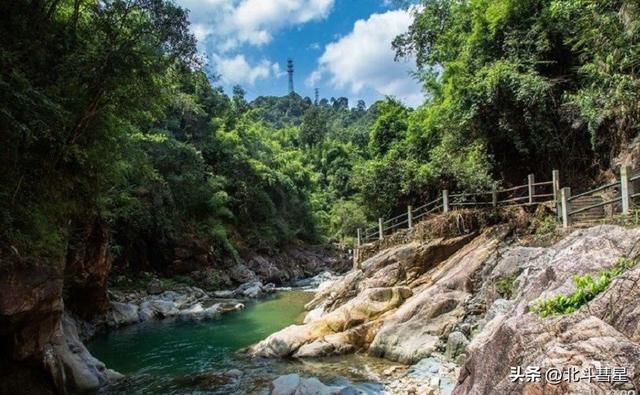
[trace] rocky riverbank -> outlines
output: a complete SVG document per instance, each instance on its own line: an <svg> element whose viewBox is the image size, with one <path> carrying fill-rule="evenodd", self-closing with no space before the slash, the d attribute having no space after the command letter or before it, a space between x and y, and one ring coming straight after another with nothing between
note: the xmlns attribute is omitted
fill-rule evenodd
<svg viewBox="0 0 640 395"><path fill-rule="evenodd" d="M68 256L41 262L36 262L16 255L0 261L0 352L0 393L74 393L101 386L120 376L89 355L82 342L102 328L128 325L151 319L181 319L192 320L213 319L226 312L241 309L245 299L260 298L274 291L276 286L289 285L299 279L320 273L325 270L339 270L351 264L343 251L331 248L296 246L285 248L280 255L250 255L235 264L229 262L216 266L206 262L189 266L188 277L194 285L176 285L164 288L154 275L148 276L144 289L132 290L108 290L109 279L119 278L132 279L131 274L122 273L112 274L112 260L108 248L109 238L104 225L88 226L84 235L70 245Z"/></svg>
<svg viewBox="0 0 640 395"><path fill-rule="evenodd" d="M151 279L146 290L128 292L113 290L108 291L111 307L105 315L94 321L94 324L116 327L133 324L149 320L173 319L194 320L214 319L225 313L244 309L246 301L258 299L265 297L280 289L291 289L276 287L274 283L263 284L259 281L254 281L242 284L236 288L229 290L207 291L194 286L178 285L169 290L165 289L159 279ZM296 281L292 285L299 289L304 289L310 292L323 289L339 277L328 270L317 275Z"/></svg>
<svg viewBox="0 0 640 395"><path fill-rule="evenodd" d="M361 269L351 271L317 294L306 307L309 311L304 324L290 326L252 347L249 352L254 356L308 358L353 353L365 353L395 361L409 367L383 381L385 394L432 393L478 394L505 393L582 393L640 388L640 300L639 296L640 266L635 266L615 279L604 291L582 305L575 313L543 317L532 310L542 301L559 296L569 296L577 290L575 276L588 274L598 279L624 259L637 260L640 230L614 226L600 226L574 231L550 247L531 247L519 240L512 225L504 224L461 236L418 239L382 250L362 263ZM564 380L556 384L542 379L528 382L512 380L512 368L540 368L541 372L560 367L567 370L571 365L580 371L599 368L625 367L627 380L617 382L601 382L582 380Z"/></svg>

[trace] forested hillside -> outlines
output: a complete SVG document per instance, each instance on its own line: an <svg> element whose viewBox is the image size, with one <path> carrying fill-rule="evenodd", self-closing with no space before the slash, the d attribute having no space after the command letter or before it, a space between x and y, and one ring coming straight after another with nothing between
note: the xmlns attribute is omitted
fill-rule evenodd
<svg viewBox="0 0 640 395"><path fill-rule="evenodd" d="M322 99L318 103L294 93L284 97L260 97L248 103L241 86L228 93L217 87L217 76L205 73L183 10L170 1L33 0L1 3L0 10L1 111L0 242L4 255L61 257L78 229L95 222L108 228L115 260L136 270L169 266L171 246L184 239L197 239L212 247L216 258L236 257L249 250L272 249L295 240L306 242L349 241L358 226L434 197L441 188L475 190L493 179L518 183L528 172L547 173L559 167L565 176L586 183L613 165L614 159L638 133L640 117L640 9L635 1L558 0L496 1L428 0L414 10L415 20L409 31L392 42L398 57L414 56L417 61L415 77L423 82L428 99L414 111L391 97L368 106L342 98Z"/></svg>
<svg viewBox="0 0 640 395"><path fill-rule="evenodd" d="M347 184L352 152L361 151L350 142L355 134L363 147L372 117L362 105L350 110L345 98L315 104L295 94L279 98L260 98L249 104L239 86L229 96L216 87L216 76L203 73L183 11L169 1L99 2L87 1L3 2L2 11L2 119L1 229L3 250L17 255L61 257L75 229L94 221L107 224L113 236L112 252L125 263L140 266L167 262L171 244L178 239L197 238L212 242L218 258L236 256L241 249L275 248L281 243L298 240L314 243L323 241L341 225L331 218L334 201L352 194Z"/></svg>

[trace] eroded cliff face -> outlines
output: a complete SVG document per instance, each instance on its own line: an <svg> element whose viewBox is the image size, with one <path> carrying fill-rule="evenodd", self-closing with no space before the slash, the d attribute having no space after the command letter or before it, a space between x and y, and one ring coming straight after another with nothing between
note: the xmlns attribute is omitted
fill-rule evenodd
<svg viewBox="0 0 640 395"><path fill-rule="evenodd" d="M616 389L639 389L640 383L640 266L630 270L615 280L607 290L573 314L543 318L529 310L538 301L560 295L569 295L575 291L574 276L586 274L596 275L615 266L622 257L637 257L636 245L640 242L640 229L627 229L617 226L601 226L575 231L550 247L528 247L519 242L511 225L497 225L469 235L418 240L386 249L363 262L361 269L351 271L322 291L306 306L310 311L303 325L293 325L275 334L249 349L254 355L305 358L361 352L416 366L433 363L433 359L458 365L453 374L456 394L494 394L517 393L536 394L585 393ZM544 381L527 383L510 380L511 367L540 367L543 373L550 368L575 366L580 370L592 367L627 367L628 383L614 383L578 381L553 385ZM442 386L439 378L432 383L423 378L417 393L451 393L453 386ZM400 385L386 383L386 393L401 394L412 391Z"/></svg>
<svg viewBox="0 0 640 395"><path fill-rule="evenodd" d="M101 222L93 222L83 227L74 235L67 257L56 260L35 261L14 256L4 259L0 268L0 333L2 344L2 372L0 380L0 393L27 393L77 392L101 385L116 377L88 353L79 338L75 321L70 314L88 318L109 308L107 293L107 277L112 263L108 251L108 236L106 228Z"/></svg>
<svg viewBox="0 0 640 395"><path fill-rule="evenodd" d="M112 263L112 259L109 253L109 244L110 238L107 226L98 219L78 229L69 245L64 271L65 304L68 309L82 318L90 319L99 314L105 313L110 307L109 299L107 295L107 282Z"/></svg>

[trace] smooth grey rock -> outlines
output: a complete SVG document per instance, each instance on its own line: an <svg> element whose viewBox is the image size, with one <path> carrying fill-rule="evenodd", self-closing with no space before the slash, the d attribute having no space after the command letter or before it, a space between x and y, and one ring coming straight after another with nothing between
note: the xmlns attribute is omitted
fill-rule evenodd
<svg viewBox="0 0 640 395"><path fill-rule="evenodd" d="M263 294L262 288L258 286L257 286L246 289L242 292L242 296L253 299L255 299L259 297Z"/></svg>
<svg viewBox="0 0 640 395"><path fill-rule="evenodd" d="M62 317L51 341L44 349L44 363L59 388L67 388L77 392L83 392L95 389L103 385L113 382L125 376L106 368L103 363L91 355L79 338L76 322L65 312Z"/></svg>
<svg viewBox="0 0 640 395"><path fill-rule="evenodd" d="M139 307L139 320L141 321L145 321L150 320L156 318L156 314L155 310L151 307L151 302L147 301L148 302L143 302Z"/></svg>
<svg viewBox="0 0 640 395"><path fill-rule="evenodd" d="M107 321L108 325L117 327L118 326L127 325L139 322L139 307L135 304L112 302L111 305L111 309L107 315Z"/></svg>
<svg viewBox="0 0 640 395"><path fill-rule="evenodd" d="M452 360L456 360L459 356L463 355L469 343L469 341L463 333L456 331L450 333L447 340L446 351L446 357Z"/></svg>
<svg viewBox="0 0 640 395"><path fill-rule="evenodd" d="M214 290L213 295L218 298L229 299L234 297L235 293L233 290L222 290L220 291L215 291Z"/></svg>
<svg viewBox="0 0 640 395"><path fill-rule="evenodd" d="M264 295L267 291L263 285L260 281L254 281L245 283L240 286L235 290L234 294L241 297L252 299L256 299Z"/></svg>
<svg viewBox="0 0 640 395"><path fill-rule="evenodd" d="M346 387L328 386L324 384L316 378L302 378L297 374L291 374L277 377L272 383L271 395L327 395L350 394L355 392L340 392L346 389Z"/></svg>
<svg viewBox="0 0 640 395"><path fill-rule="evenodd" d="M298 374L289 374L277 378L272 382L272 386L271 395L294 395L300 385L301 379Z"/></svg>
<svg viewBox="0 0 640 395"><path fill-rule="evenodd" d="M213 305L207 308L203 308L202 303L196 303L196 304L187 309L180 310L177 314L181 319L186 320L203 320L219 318L221 312L221 308L219 304Z"/></svg>
<svg viewBox="0 0 640 395"><path fill-rule="evenodd" d="M157 295L163 292L164 288L162 282L158 279L153 278L148 284L147 287L147 292L151 295Z"/></svg>
<svg viewBox="0 0 640 395"><path fill-rule="evenodd" d="M158 318L165 318L172 317L178 314L179 310L173 302L165 300L159 299L153 299L144 302L140 305L139 312L139 317L141 321Z"/></svg>
<svg viewBox="0 0 640 395"><path fill-rule="evenodd" d="M154 300L150 302L150 304L152 309L162 318L171 317L176 315L179 311L175 304L173 302L165 300Z"/></svg>

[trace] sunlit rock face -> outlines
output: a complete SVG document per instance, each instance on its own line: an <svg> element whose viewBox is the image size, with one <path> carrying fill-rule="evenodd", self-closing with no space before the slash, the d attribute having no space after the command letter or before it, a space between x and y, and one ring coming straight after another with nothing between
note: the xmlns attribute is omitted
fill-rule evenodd
<svg viewBox="0 0 640 395"><path fill-rule="evenodd" d="M516 249L510 252L518 259L505 258L523 270L516 282L516 290L510 307L490 320L479 334L475 336L467 349L468 356L454 393L459 394L482 393L603 393L607 391L640 388L640 291L637 285L640 281L640 266L632 269L613 281L607 290L572 314L543 319L528 310L538 300L571 293L577 289L572 277L582 274L598 274L613 267L622 257L637 256L640 230L613 226L601 226L575 232L549 249ZM573 366L582 374L590 369L623 367L627 369L629 382L603 382L596 380L562 380L558 385L542 381L529 383L511 380L511 367L540 367L543 372L555 368L566 370Z"/></svg>
<svg viewBox="0 0 640 395"><path fill-rule="evenodd" d="M636 256L640 239L640 230L613 226L599 226L573 232L551 247L528 247L519 243L510 225L498 225L470 235L410 242L386 249L363 262L360 269L351 271L321 290L306 307L309 311L304 325L290 326L252 347L249 352L261 356L306 358L362 352L407 364L413 364L435 357L461 366L457 384L446 389L457 394L590 392L611 389L632 389L639 384L640 341L640 268L631 269L615 280L607 290L572 315L543 318L529 310L539 300L573 293L576 289L573 278L577 275L596 274L614 267L621 258ZM539 366L543 369L574 364L581 368L626 366L628 370L630 383L593 383L583 382L557 384L513 382L510 378L511 367ZM433 386L434 393L442 393L440 387Z"/></svg>
<svg viewBox="0 0 640 395"><path fill-rule="evenodd" d="M425 243L415 242L390 248L363 262L362 269L350 272L319 292L307 306L310 311L304 325L291 326L271 336L251 349L253 355L287 357L313 357L342 354L368 350L373 354L403 361L416 361L432 352L438 343L437 336L443 333L464 314L462 306L466 293L454 289L445 296L434 298L429 295L437 293L438 288L426 286L440 276L449 260L465 250L461 257L469 255L469 251L475 250L473 257L467 259L476 265L489 253L481 253L477 246L485 244L488 252L498 242L488 243L489 239L498 240L508 232L506 227L503 231L489 232L478 237L471 235L448 238L438 238ZM462 274L451 270L451 277L443 277L441 281L455 282ZM424 332L402 335L402 331L411 330L412 326ZM416 311L426 298L430 304L422 311ZM411 324L406 323L411 318L416 319ZM423 321L432 321L425 327ZM416 291L423 295L417 299ZM464 280L459 287L464 288Z"/></svg>

